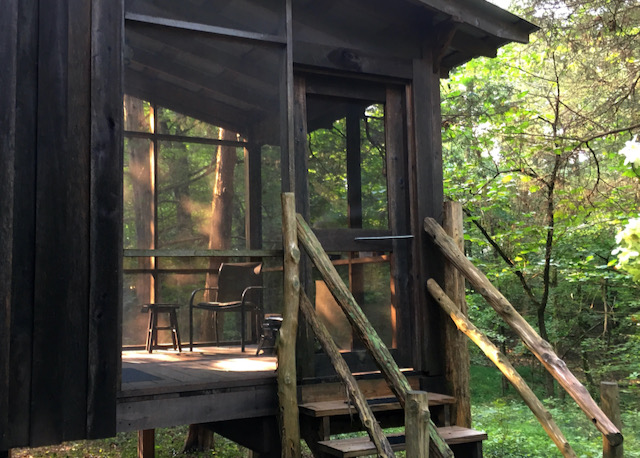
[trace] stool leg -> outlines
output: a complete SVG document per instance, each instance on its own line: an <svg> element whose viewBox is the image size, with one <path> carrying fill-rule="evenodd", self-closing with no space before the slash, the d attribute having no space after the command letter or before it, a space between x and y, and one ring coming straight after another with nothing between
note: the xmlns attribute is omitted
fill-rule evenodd
<svg viewBox="0 0 640 458"><path fill-rule="evenodd" d="M158 324L158 316L157 311L153 310L152 313L153 318L152 321L152 325L151 344L149 352L151 353L153 348L158 346L158 334L157 330Z"/></svg>
<svg viewBox="0 0 640 458"><path fill-rule="evenodd" d="M152 352L151 342L153 325L153 313L152 309L148 309L148 326L145 346L146 350L150 353Z"/></svg>
<svg viewBox="0 0 640 458"><path fill-rule="evenodd" d="M181 352L181 345L179 333L177 315L175 310L170 311L170 325L172 329L172 334L174 346L174 351L177 347L177 351Z"/></svg>

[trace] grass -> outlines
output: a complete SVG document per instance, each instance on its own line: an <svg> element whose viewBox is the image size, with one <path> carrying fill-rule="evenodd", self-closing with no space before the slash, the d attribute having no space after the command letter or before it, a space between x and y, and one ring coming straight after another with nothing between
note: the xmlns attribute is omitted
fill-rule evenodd
<svg viewBox="0 0 640 458"><path fill-rule="evenodd" d="M496 368L474 365L471 370L471 387L473 427L487 432L489 439L484 442L484 456L488 458L518 458L522 457L551 458L562 456L530 411L512 388L501 394L501 375ZM137 433L120 433L116 437L102 440L70 442L58 446L13 450L13 458L35 458L52 457L87 458L100 457L115 458L137 456ZM572 400L567 397L564 401L554 397L543 401L579 458L602 457L602 437ZM220 436L216 436L216 450L197 453L181 453L188 426L156 430L156 457L161 458L177 457L188 458L216 457L221 458L240 458L250 456L247 450ZM625 458L640 458L640 400L637 393L628 393L623 391L621 397ZM542 398L540 375L528 367L518 369L538 396ZM304 447L303 456L310 457L309 451Z"/></svg>
<svg viewBox="0 0 640 458"><path fill-rule="evenodd" d="M501 392L501 375L498 370L492 367L473 366L471 373L472 407L473 428L487 431L489 439L484 442L484 456L489 458L524 457L563 457L512 387L503 396ZM579 458L602 457L602 436L570 397L563 400L556 398L542 400L546 407L576 453ZM640 458L640 416L638 412L639 400L630 393L623 393L621 403L625 456L629 458ZM520 372L535 390L541 385L527 367ZM535 393L541 398L541 393Z"/></svg>

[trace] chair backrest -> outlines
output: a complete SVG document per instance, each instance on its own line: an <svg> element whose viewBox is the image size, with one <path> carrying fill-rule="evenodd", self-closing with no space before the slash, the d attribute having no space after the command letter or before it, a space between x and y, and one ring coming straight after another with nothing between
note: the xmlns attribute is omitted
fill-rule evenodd
<svg viewBox="0 0 640 458"><path fill-rule="evenodd" d="M228 302L240 300L244 289L250 286L262 286L262 263L258 262L249 262L245 263L222 263L219 270L218 281L218 295L217 300L220 302ZM261 295L261 291L257 290L251 294L251 300L255 302Z"/></svg>

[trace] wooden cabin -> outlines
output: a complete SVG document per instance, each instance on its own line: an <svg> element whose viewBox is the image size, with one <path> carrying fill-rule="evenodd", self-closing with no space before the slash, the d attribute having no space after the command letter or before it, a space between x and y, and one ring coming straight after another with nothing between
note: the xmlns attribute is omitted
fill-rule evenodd
<svg viewBox="0 0 640 458"><path fill-rule="evenodd" d="M421 229L425 216L442 221L442 162L439 81L452 68L478 56L495 56L497 48L509 42L526 42L535 26L483 0L184 0L66 1L8 0L0 17L0 127L1 135L0 200L0 451L85 438L112 437L117 431L144 430L183 424L204 424L264 455L277 453L275 357L255 354L257 335L251 337L248 351L241 353L234 330L221 330L214 343L196 327L194 351L187 349L189 292L214 280L220 262L262 261L264 313L282 313L282 255L280 192L295 192L297 211L307 220L388 348L416 386L444 395L448 394L442 330L445 319L424 288L427 277L441 278L444 264ZM352 370L370 387L377 387L376 369L337 311L334 300L307 260L301 262L303 286L332 332ZM303 324L297 339L300 403L341 397L333 369ZM148 315L140 306L147 302L176 304L183 349L144 349ZM216 163L224 149L230 150L233 195L226 213L232 220L225 230L211 229ZM237 433L248 425L257 433L247 440ZM168 333L159 344L171 343Z"/></svg>

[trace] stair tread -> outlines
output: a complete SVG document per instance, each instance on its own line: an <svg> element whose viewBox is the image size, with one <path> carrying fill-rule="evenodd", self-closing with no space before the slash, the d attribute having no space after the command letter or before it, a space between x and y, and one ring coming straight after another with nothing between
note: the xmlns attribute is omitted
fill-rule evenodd
<svg viewBox="0 0 640 458"><path fill-rule="evenodd" d="M375 445L370 440L368 436L364 436L355 438L320 441L318 443L321 450L331 455L345 457L352 457L363 456L375 453ZM476 442L489 438L485 432L457 426L446 426L437 428L438 432L448 445ZM387 436L394 451L405 450L406 448L404 432Z"/></svg>
<svg viewBox="0 0 640 458"><path fill-rule="evenodd" d="M355 407L343 400L332 400L328 401L320 401L301 404L299 406L300 413L314 417L321 417L339 415L346 415L354 412ZM380 411L397 410L401 409L400 405L396 398L385 396L387 397L368 398L370 407L373 412ZM452 404L456 401L454 397L442 394L429 392L429 406Z"/></svg>

